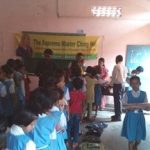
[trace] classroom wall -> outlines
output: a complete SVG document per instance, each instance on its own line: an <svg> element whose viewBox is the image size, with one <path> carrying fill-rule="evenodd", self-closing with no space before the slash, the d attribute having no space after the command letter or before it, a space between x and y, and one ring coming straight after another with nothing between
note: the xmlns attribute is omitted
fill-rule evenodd
<svg viewBox="0 0 150 150"><path fill-rule="evenodd" d="M130 18L118 19L112 20L114 19L105 19L86 17L64 17L66 16L58 17L58 9L57 4L60 0L23 0L25 1L15 0L12 1L8 0L0 0L0 60L0 64L3 64L7 59L11 57L15 57L15 48L14 33L24 31L52 32L57 32L76 33L78 29L83 29L85 34L92 35L97 35L102 37L102 41L100 45L98 53L98 57L103 56L106 60L106 65L110 71L110 75L114 64L115 56L119 54L125 56L126 52L126 46L129 44L150 44L150 26L149 24L150 20L146 20ZM97 60L90 61L86 61L86 65L95 65L97 62ZM78 0L76 5L80 5ZM65 7L70 7L66 5ZM130 8L130 4L128 7Z"/></svg>

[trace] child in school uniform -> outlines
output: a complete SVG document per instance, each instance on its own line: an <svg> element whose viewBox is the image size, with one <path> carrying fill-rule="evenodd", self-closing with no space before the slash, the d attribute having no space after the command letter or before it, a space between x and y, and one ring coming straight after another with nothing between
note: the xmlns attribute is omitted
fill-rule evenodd
<svg viewBox="0 0 150 150"><path fill-rule="evenodd" d="M36 150L36 148L35 144L27 134L29 132L33 129L36 122L37 117L33 114L30 112L26 110L21 110L16 112L13 121L13 125L11 127L9 132L7 136L7 149L10 150Z"/></svg>
<svg viewBox="0 0 150 150"><path fill-rule="evenodd" d="M50 98L53 102L54 103L52 109L50 109L50 113L55 119L57 125L55 127L52 134L50 136L52 147L57 150L67 150L65 143L64 137L63 133L65 132L65 127L64 129L63 124L62 120L63 121L61 117L62 117L62 113L60 109L60 104L64 103L64 93L61 89L57 88L58 89L54 89L52 93L51 91Z"/></svg>
<svg viewBox="0 0 150 150"><path fill-rule="evenodd" d="M68 121L69 117L69 105L68 105L70 98L69 90L67 86L66 87L65 79L65 75L64 70L57 70L56 72L55 79L55 83L56 87L57 87L63 90L64 92L64 103L65 103L63 111Z"/></svg>
<svg viewBox="0 0 150 150"><path fill-rule="evenodd" d="M63 112L65 115L68 122L69 119L69 106L70 96L69 89L65 84L64 89L64 103L65 101L64 106Z"/></svg>
<svg viewBox="0 0 150 150"><path fill-rule="evenodd" d="M110 85L114 86L113 87L113 91L114 103L114 107L115 115L111 116L111 121L121 121L121 114L122 112L121 103L120 99L125 91L125 85L127 74L127 70L125 66L123 64L123 56L121 55L117 55L116 58L116 65L114 66L111 79L112 79Z"/></svg>
<svg viewBox="0 0 150 150"><path fill-rule="evenodd" d="M25 104L25 85L24 78L25 66L22 61L21 61L17 59L16 62L15 66L16 66L15 68L16 70L14 74L14 78L16 87L16 94L17 100L17 104L19 107L23 107Z"/></svg>
<svg viewBox="0 0 150 150"><path fill-rule="evenodd" d="M54 129L52 134L50 136L51 142L51 146L52 144L53 149L60 150L67 150L65 143L64 136L64 132L66 132L66 129L65 129L62 116L62 114L64 118L65 117L60 109L60 104L64 103L64 92L60 89L58 88L54 91L53 91L52 95L54 104L51 110L50 109L50 114L54 117L56 122L57 122L57 124Z"/></svg>
<svg viewBox="0 0 150 150"><path fill-rule="evenodd" d="M4 108L3 104L5 99L6 93L7 95L6 89L4 84L0 81L0 116L3 116L4 114Z"/></svg>
<svg viewBox="0 0 150 150"><path fill-rule="evenodd" d="M95 84L97 83L97 79L95 78L96 74L96 72L94 68L90 66L88 66L86 70L86 74L87 73L85 78L86 78L87 85L86 98L87 112L87 119L92 119L91 115L92 111L92 105L94 102L94 92Z"/></svg>
<svg viewBox="0 0 150 150"><path fill-rule="evenodd" d="M56 125L55 118L50 114L49 113L49 109L51 109L52 105L52 100L51 93L55 93L52 91L46 90L43 88L39 88L35 90L31 93L30 99L28 102L28 109L32 111L32 112L38 116L37 122L35 126L35 127L30 134L29 134L33 141L35 142L36 146L36 150L51 150L54 148L51 146L51 142L50 135L53 131Z"/></svg>
<svg viewBox="0 0 150 150"><path fill-rule="evenodd" d="M15 103L15 85L13 77L13 71L8 65L4 65L1 67L3 74L4 72L5 78L4 76L3 82L6 88L7 93L5 103L4 101L5 105L4 107L5 111L5 116L8 117L10 126L11 124L11 117L15 108L14 109Z"/></svg>
<svg viewBox="0 0 150 150"><path fill-rule="evenodd" d="M25 101L27 102L29 100L30 94L30 87L31 81L26 71L25 71L24 76L23 80L24 79L25 93Z"/></svg>
<svg viewBox="0 0 150 150"><path fill-rule="evenodd" d="M7 65L14 70L15 70L15 59L10 58L10 59L7 60L6 65Z"/></svg>
<svg viewBox="0 0 150 150"><path fill-rule="evenodd" d="M85 79L86 77L87 87L86 96L87 112L87 119L94 119L97 115L98 107L98 102L101 96L99 95L101 94L100 91L101 93L100 85L104 85L108 83L108 82L98 77L97 76L97 72L95 68L90 66L88 66L86 70L87 73ZM91 116L92 109L92 105L95 101L96 103L96 107L95 114L94 118L92 117Z"/></svg>
<svg viewBox="0 0 150 150"><path fill-rule="evenodd" d="M73 89L72 81L76 78L78 78L78 77L82 79L83 81L82 91L85 92L86 92L86 80L84 76L84 73L83 75L80 67L81 66L76 65L74 66L73 66L72 70L73 74L74 75L70 76L69 80L67 84L67 85L69 89L69 91L72 91Z"/></svg>
<svg viewBox="0 0 150 150"><path fill-rule="evenodd" d="M81 74L83 75L84 73L84 69L85 71L84 66L84 55L83 54L79 52L80 53L77 53L74 61L70 63L69 62L68 68L68 72L70 75L70 77L72 77L76 76L76 72L77 74L76 69L80 69Z"/></svg>
<svg viewBox="0 0 150 150"><path fill-rule="evenodd" d="M59 122L58 120L60 120L60 123L62 119L62 125L61 125L63 129L62 131L63 131L64 140L66 143L67 139L67 132L66 134L67 125L68 109L65 108L68 107L68 101L66 101L70 99L70 98L69 94L64 95L63 93L64 98L60 101L58 102L61 102L59 105L57 101L57 106L54 106L56 105L56 101L55 103L52 109L51 110L52 115L54 110L54 113L58 114L57 119L55 119ZM64 77L64 72L61 70L57 70L55 76L50 76L46 77L45 84L43 81L44 88L49 89L58 89L58 88L63 91L64 91L64 94L66 89L67 91L69 90L64 87L65 86ZM55 143L56 139L56 129L54 129L54 131L52 135L51 136L51 140L55 140L51 143ZM55 111L56 108L57 111ZM59 107L59 112L58 110Z"/></svg>
<svg viewBox="0 0 150 150"><path fill-rule="evenodd" d="M65 141L66 143L68 139L67 130L67 120L66 116L64 112L65 106L66 105L64 101L64 99L60 100L59 101L59 108L61 112L60 121L60 126L62 130L62 133Z"/></svg>
<svg viewBox="0 0 150 150"><path fill-rule="evenodd" d="M64 70L63 70L60 69L56 71L55 78L55 83L56 87L57 87L63 90L64 92L64 97L67 102L70 98L69 94L69 90L68 89L66 85L65 87L65 75Z"/></svg>
<svg viewBox="0 0 150 150"><path fill-rule="evenodd" d="M143 102L144 103L147 103L147 97L145 92L140 90L140 84L141 86L140 78L136 76L134 76L130 78L130 85L132 88L132 90L128 91L127 92L124 96L123 99L123 105L126 109L127 110L126 115L124 119L122 130L122 136L126 137L128 139L129 143L129 150L137 150L138 145L139 145L141 140L145 140L146 136L145 117L144 119L143 109L148 109L146 105L146 107L142 107Z"/></svg>
<svg viewBox="0 0 150 150"><path fill-rule="evenodd" d="M3 74L0 67L0 116L4 116L4 106L5 98L7 94L6 87L5 86L1 80L3 80Z"/></svg>
<svg viewBox="0 0 150 150"><path fill-rule="evenodd" d="M83 84L83 80L79 78L75 78L72 83L74 88L73 89L70 93L70 97L71 97L69 104L70 120L69 118L68 127L68 137L69 141L72 143L72 148L74 149L78 146L79 134L79 129L80 123L82 116L83 110L85 99L85 95L81 89L82 89Z"/></svg>

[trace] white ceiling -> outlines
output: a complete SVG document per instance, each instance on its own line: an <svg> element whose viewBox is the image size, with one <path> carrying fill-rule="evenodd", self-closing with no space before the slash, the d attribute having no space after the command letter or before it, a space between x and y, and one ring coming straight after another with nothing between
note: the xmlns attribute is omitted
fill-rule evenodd
<svg viewBox="0 0 150 150"><path fill-rule="evenodd" d="M117 6L122 7L122 16L120 19L145 20L150 20L150 0L58 0L58 13L60 17L85 17L83 18L89 17L93 17L90 11L91 7L94 6Z"/></svg>

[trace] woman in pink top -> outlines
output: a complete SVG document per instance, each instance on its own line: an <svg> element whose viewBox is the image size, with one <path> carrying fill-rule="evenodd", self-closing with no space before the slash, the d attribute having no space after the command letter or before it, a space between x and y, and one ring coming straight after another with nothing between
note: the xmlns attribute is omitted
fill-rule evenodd
<svg viewBox="0 0 150 150"><path fill-rule="evenodd" d="M108 78L108 70L105 66L105 59L101 57L100 59L99 57L98 64L99 65L95 66L95 67L97 71L97 72L100 76L100 79L105 80ZM101 101L101 108L104 109L106 104L106 98L103 94L100 101L100 98L99 100L99 104Z"/></svg>

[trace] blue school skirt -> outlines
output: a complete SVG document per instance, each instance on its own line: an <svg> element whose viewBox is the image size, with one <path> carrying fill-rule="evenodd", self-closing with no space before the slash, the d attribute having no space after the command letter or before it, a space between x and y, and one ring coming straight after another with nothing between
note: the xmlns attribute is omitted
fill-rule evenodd
<svg viewBox="0 0 150 150"><path fill-rule="evenodd" d="M146 136L146 132L145 121L144 115L142 110L138 110L134 111L128 111L126 114L123 124L122 131L121 135L124 137L125 137L130 141L136 141L145 140Z"/></svg>

